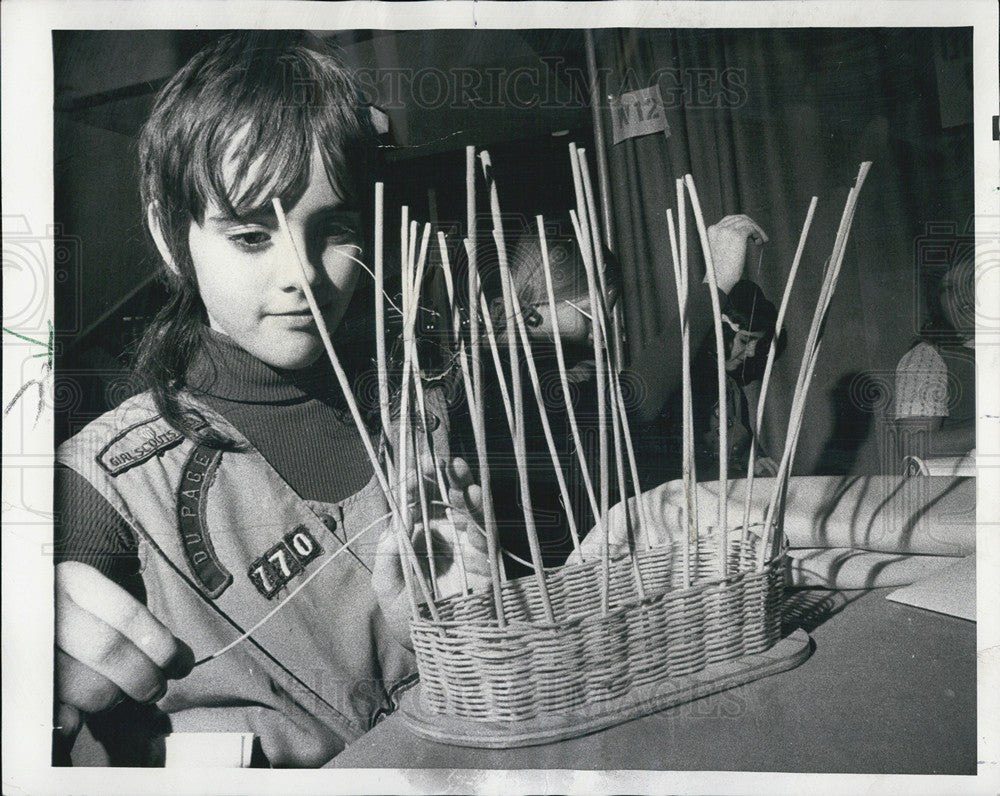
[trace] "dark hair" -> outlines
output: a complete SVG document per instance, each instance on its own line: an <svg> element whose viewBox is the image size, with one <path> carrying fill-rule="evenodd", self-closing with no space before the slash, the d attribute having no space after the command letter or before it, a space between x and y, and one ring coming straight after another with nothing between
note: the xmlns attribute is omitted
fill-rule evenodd
<svg viewBox="0 0 1000 796"><path fill-rule="evenodd" d="M754 356L746 360L734 377L743 383L751 383L762 376L767 354L774 337L777 319L777 309L757 284L749 280L739 280L730 292L723 313L742 330L752 333L764 333L756 347ZM727 356L736 334L728 324L723 323L723 334Z"/></svg>
<svg viewBox="0 0 1000 796"><path fill-rule="evenodd" d="M749 280L739 280L730 292L723 311L731 320L743 329L752 333L765 332L765 337L761 340L769 340L773 336L777 320L777 311L774 305L765 295L757 284Z"/></svg>
<svg viewBox="0 0 1000 796"><path fill-rule="evenodd" d="M313 148L318 144L327 175L340 200L358 207L364 220L371 217L369 184L374 174L375 140L369 113L345 67L317 40L306 33L283 32L243 32L226 34L195 55L160 91L139 140L141 198L147 225L152 211L172 262L162 264L170 299L149 325L139 348L135 369L166 420L186 436L204 444L227 447L232 443L205 426L203 419L182 406L179 398L188 366L201 345L206 318L188 245L189 226L202 223L209 201L236 215L264 206L274 196L292 206L307 188Z"/></svg>

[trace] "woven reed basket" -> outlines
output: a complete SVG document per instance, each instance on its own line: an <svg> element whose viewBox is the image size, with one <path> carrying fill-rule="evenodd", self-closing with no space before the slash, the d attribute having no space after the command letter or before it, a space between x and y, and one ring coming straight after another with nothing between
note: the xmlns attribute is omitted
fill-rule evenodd
<svg viewBox="0 0 1000 796"><path fill-rule="evenodd" d="M770 649L780 638L783 553L758 570L754 553L759 538L751 532L743 543L738 530L730 533L727 579L719 580L719 544L709 535L691 547L691 586L684 588L683 542L635 552L645 596L640 600L628 555L610 562L609 612L601 612L602 568L600 560L549 570L545 577L556 622L546 622L534 575L506 582L502 594L507 626L499 628L490 591L449 598L438 602L439 622L426 615L410 624L420 674L422 707L431 714L485 722L530 720L625 697L633 689L701 671L705 666Z"/></svg>

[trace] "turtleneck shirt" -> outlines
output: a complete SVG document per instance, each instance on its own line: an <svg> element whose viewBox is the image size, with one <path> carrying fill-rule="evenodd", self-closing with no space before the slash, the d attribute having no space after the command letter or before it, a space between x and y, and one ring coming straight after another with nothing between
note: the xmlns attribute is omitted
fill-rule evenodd
<svg viewBox="0 0 1000 796"><path fill-rule="evenodd" d="M358 432L348 413L334 375L325 359L300 371L284 371L269 366L217 331L205 330L204 342L186 374L186 389L202 403L224 417L252 444L297 494L305 500L334 504L361 490L374 474ZM126 521L84 477L67 467L55 468L56 561L73 560L89 564L134 593L142 593L136 535Z"/></svg>

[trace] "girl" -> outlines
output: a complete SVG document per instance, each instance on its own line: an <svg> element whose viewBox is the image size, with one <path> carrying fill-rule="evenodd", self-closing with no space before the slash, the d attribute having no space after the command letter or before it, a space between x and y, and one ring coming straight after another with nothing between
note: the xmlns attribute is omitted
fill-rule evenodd
<svg viewBox="0 0 1000 796"><path fill-rule="evenodd" d="M346 72L331 56L290 36L227 35L195 56L161 91L140 137L141 185L148 230L161 257L171 298L145 334L137 368L149 388L87 426L58 449L59 561L56 570L56 740L71 743L86 714L93 734L105 742L112 762L136 764L156 759L157 740L164 732L222 730L255 733L262 761L279 767L323 764L393 707L396 694L416 677L412 653L399 642L406 637L406 605L387 510L357 429L347 414L301 285L302 273L272 209L271 198L280 198L310 286L348 370L357 374L373 346L335 334L351 309L370 205L375 148L370 118ZM251 636L218 657L213 657L256 625L350 541L350 546ZM455 494L475 503L467 466L454 461L450 473ZM129 742L125 753L115 753L115 738Z"/></svg>
<svg viewBox="0 0 1000 796"><path fill-rule="evenodd" d="M754 433L757 409L756 398L770 347L773 343L778 311L755 282L742 280L733 287L724 306L722 327L726 354L725 363L728 401L727 416L730 477L745 477L751 444L756 444L755 475L775 475L777 465L764 451ZM697 451L698 477L712 478L718 476L719 420L716 359L714 339L709 339L695 358L692 367L692 380L695 436L702 442Z"/></svg>

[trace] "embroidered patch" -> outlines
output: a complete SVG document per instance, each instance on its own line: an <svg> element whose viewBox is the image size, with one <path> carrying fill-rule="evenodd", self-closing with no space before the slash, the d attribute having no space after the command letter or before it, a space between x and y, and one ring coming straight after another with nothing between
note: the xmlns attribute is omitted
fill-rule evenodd
<svg viewBox="0 0 1000 796"><path fill-rule="evenodd" d="M233 581L232 575L220 562L214 550L206 520L208 491L223 452L198 445L190 455L183 470L178 489L177 504L178 526L185 556L190 570L197 581L210 598L217 599Z"/></svg>
<svg viewBox="0 0 1000 796"><path fill-rule="evenodd" d="M129 427L117 435L98 453L96 460L103 469L112 476L117 476L135 466L139 465L182 441L184 436L171 427L158 415Z"/></svg>
<svg viewBox="0 0 1000 796"><path fill-rule="evenodd" d="M270 599L294 577L303 572L307 564L322 554L322 547L314 539L305 526L298 526L291 532L285 535L282 541L277 544L252 563L248 572L250 580L261 594Z"/></svg>

